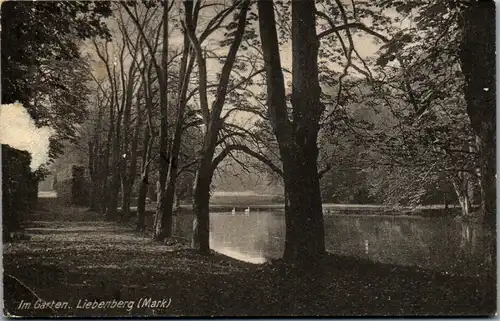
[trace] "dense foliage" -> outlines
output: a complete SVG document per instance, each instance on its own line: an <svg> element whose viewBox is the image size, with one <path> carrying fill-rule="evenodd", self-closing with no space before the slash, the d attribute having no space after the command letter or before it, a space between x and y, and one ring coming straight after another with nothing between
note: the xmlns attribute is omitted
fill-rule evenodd
<svg viewBox="0 0 500 321"><path fill-rule="evenodd" d="M30 164L31 158L28 152L15 149L7 145L1 144L2 152L2 214L3 241L10 241L13 233L20 229L23 216L34 210L38 194L38 179L35 174L31 172Z"/></svg>
<svg viewBox="0 0 500 321"><path fill-rule="evenodd" d="M103 1L7 1L2 3L1 12L2 29L1 36L2 45L1 52L2 78L2 104L12 103L18 101L26 107L33 118L39 125L50 125L57 131L51 142L51 156L53 157L62 152L61 139L75 139L75 126L85 119L87 86L86 86L88 65L80 51L81 40L94 36L111 37L103 20L110 14L109 2Z"/></svg>

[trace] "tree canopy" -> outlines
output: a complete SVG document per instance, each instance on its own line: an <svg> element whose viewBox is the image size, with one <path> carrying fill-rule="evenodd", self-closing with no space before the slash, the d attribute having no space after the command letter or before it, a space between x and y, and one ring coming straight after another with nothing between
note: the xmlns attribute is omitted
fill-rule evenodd
<svg viewBox="0 0 500 321"><path fill-rule="evenodd" d="M58 132L52 141L52 157L56 156L61 150L60 139L75 138L75 125L83 122L85 113L86 81L86 62L80 50L82 40L96 36L110 38L110 34L104 21L111 13L108 1L4 1L1 7L2 30L1 35L2 46L1 51L2 79L2 105L18 101L23 104L38 125L50 125Z"/></svg>

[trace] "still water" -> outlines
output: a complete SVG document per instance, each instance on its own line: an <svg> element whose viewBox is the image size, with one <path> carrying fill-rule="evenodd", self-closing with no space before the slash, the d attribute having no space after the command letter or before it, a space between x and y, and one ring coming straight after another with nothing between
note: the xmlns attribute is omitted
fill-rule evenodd
<svg viewBox="0 0 500 321"><path fill-rule="evenodd" d="M458 221L448 218L392 217L369 216L333 215L325 217L325 241L327 250L332 253L367 258L379 262L428 268L454 273L481 274L494 267L488 247L492 236L478 225ZM252 212L247 216L243 213L212 213L210 243L212 249L223 254L242 260L255 263L262 263L271 258L280 258L283 252L285 235L284 212ZM191 215L179 215L174 222L177 236L191 237L192 219Z"/></svg>

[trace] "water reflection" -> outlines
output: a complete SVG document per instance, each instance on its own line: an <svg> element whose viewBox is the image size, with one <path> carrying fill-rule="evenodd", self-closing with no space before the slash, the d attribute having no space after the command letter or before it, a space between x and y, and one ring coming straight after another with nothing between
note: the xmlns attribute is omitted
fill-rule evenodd
<svg viewBox="0 0 500 321"><path fill-rule="evenodd" d="M402 265L414 265L446 271L476 274L482 274L493 266L488 247L491 236L478 225L456 221L444 218L430 218L340 216L325 216L325 241L328 252L367 258L377 261ZM268 259L281 257L283 251L285 234L284 212L253 212L249 215L226 213L211 213L211 225L210 244L213 249L228 256L254 263L261 263ZM177 217L174 223L177 235L187 237L191 236L191 215Z"/></svg>

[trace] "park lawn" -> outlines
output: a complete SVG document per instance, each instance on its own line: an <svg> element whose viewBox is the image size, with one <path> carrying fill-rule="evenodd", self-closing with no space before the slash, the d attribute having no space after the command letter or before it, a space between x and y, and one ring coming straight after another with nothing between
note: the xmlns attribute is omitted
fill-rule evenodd
<svg viewBox="0 0 500 321"><path fill-rule="evenodd" d="M7 315L26 316L185 316L261 316L290 315L305 316L412 315L466 315L473 316L492 315L496 310L495 280L486 278L470 278L446 275L409 268L378 264L360 260L330 255L320 264L302 271L279 262L258 265L242 262L217 254L207 257L201 256L186 248L184 240L174 240L168 245L154 243L145 235L134 232L130 226L96 220L92 213L73 211L73 221L57 220L31 222L27 230L32 239L4 245L5 294ZM35 297L10 276L22 282L41 299L69 302L66 309L16 309L21 299L34 305ZM77 303L86 299L90 302L108 300L136 301L132 309L78 309ZM140 298L166 299L170 302L167 308L147 307L137 308L136 304Z"/></svg>

